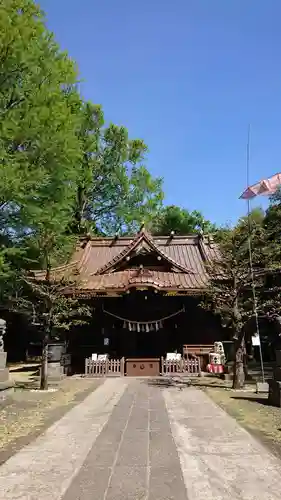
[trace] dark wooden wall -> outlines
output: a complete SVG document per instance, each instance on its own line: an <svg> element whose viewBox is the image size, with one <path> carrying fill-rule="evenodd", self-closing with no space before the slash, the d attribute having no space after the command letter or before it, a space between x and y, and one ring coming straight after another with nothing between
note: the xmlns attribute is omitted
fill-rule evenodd
<svg viewBox="0 0 281 500"><path fill-rule="evenodd" d="M199 307L199 299L193 297L165 296L152 290L150 291L134 292L118 297L93 298L89 303L93 308L93 315L88 323L73 329L67 334L68 340L68 350L72 355L74 365L77 371L83 371L85 358L89 356L94 352L101 353L109 353L112 357L131 356L159 356L176 350L182 352L182 344L211 344L217 340L228 340L226 331L222 329L217 318ZM31 342L40 343L41 334L27 322L26 318L19 315L11 315L3 312L2 316L7 320L7 333L5 337L5 348L8 353L8 361L20 361L25 359L25 354ZM151 321L160 319L181 309L184 305L186 311L164 322L163 327L159 331L141 332L137 333L123 328L123 322L113 318L104 313L104 309L132 321ZM110 346L104 346L104 338L110 338ZM37 355L41 351L39 347Z"/></svg>
<svg viewBox="0 0 281 500"><path fill-rule="evenodd" d="M79 328L70 335L69 349L77 363L81 366L85 358L93 353L108 353L112 357L149 357L159 356L176 350L181 353L183 344L211 344L219 340L228 340L226 331L221 328L219 320L212 315L199 307L199 299L194 297L164 296L153 291L145 291L141 292L134 292L118 297L94 299L92 304L94 308L93 317L89 324ZM143 332L130 331L123 327L123 321L113 318L105 313L104 309L112 313L132 321L151 321L163 318L181 309L185 307L185 312L165 321L162 328L157 331ZM104 338L110 338L110 346L104 346Z"/></svg>

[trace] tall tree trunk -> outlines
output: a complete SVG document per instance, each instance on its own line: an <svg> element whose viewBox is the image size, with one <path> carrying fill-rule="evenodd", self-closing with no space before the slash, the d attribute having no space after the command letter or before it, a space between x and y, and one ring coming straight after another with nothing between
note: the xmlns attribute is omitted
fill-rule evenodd
<svg viewBox="0 0 281 500"><path fill-rule="evenodd" d="M248 355L246 346L245 346L244 363L244 371L245 379L246 381L250 379L248 364L250 357L249 359L249 355Z"/></svg>
<svg viewBox="0 0 281 500"><path fill-rule="evenodd" d="M40 377L40 390L47 390L48 388L48 340L47 335L45 335L43 344L42 355L42 359Z"/></svg>
<svg viewBox="0 0 281 500"><path fill-rule="evenodd" d="M50 326L50 320L51 322L50 315L50 311L48 317L46 324L43 326L45 326L45 330L43 339L42 356L41 372L40 381L40 389L43 390L47 390L48 388L48 346L50 338L51 327Z"/></svg>
<svg viewBox="0 0 281 500"><path fill-rule="evenodd" d="M233 389L240 389L244 387L245 381L245 375L244 366L246 350L245 345L245 339L244 332L240 332L237 337L234 341L235 353L234 367L233 374Z"/></svg>
<svg viewBox="0 0 281 500"><path fill-rule="evenodd" d="M245 379L244 364L246 351L245 340L245 335L241 315L239 308L238 296L237 287L237 280L235 275L233 281L233 288L235 292L236 297L233 308L233 317L235 326L234 345L235 355L233 375L233 389L240 389L244 387Z"/></svg>
<svg viewBox="0 0 281 500"><path fill-rule="evenodd" d="M77 189L76 205L74 210L73 225L74 232L77 234L81 234L83 232L84 228L82 228L82 223L84 218L84 214L87 202L86 196L86 192L85 188L81 185L79 185Z"/></svg>

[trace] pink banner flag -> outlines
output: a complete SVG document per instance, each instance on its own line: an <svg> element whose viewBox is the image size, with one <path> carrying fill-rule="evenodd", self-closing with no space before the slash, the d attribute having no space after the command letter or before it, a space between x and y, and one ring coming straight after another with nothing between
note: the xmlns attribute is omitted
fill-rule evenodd
<svg viewBox="0 0 281 500"><path fill-rule="evenodd" d="M266 179L263 179L259 182L253 185L248 187L241 195L239 198L242 199L251 199L259 195L269 195L274 194L281 185L281 173L278 173Z"/></svg>

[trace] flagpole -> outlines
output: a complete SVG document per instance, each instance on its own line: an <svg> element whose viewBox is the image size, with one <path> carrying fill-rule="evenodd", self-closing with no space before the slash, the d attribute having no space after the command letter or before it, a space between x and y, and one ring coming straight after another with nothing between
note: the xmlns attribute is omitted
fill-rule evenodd
<svg viewBox="0 0 281 500"><path fill-rule="evenodd" d="M250 270L252 286L253 302L253 306L255 319L256 330L256 334L259 340L259 347L260 359L262 378L262 382L265 383L264 367L260 336L259 322L258 317L257 305L255 284L253 268L252 247L252 239L251 232L252 234L251 211L251 205L250 198L248 198L247 201L248 230L248 238L249 260ZM249 123L248 129L247 146L247 165L246 169L247 183L247 190L250 185L250 140L251 128Z"/></svg>

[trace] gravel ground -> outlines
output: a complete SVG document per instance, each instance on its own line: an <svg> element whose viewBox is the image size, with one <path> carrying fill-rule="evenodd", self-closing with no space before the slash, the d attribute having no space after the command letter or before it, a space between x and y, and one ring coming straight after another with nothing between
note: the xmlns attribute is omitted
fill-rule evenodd
<svg viewBox="0 0 281 500"><path fill-rule="evenodd" d="M25 389L16 389L4 406L0 407L0 464L7 460L8 458L40 434L57 420L61 418L68 410L83 400L102 383L102 380L96 379L72 378L67 378L62 380L59 386L53 390L45 392L37 391L32 391Z"/></svg>
<svg viewBox="0 0 281 500"><path fill-rule="evenodd" d="M246 390L240 391L235 391L227 388L211 387L204 387L204 391L208 394L210 398L229 414L233 417L245 428L256 437L260 439L265 445L269 447L272 452L279 457L281 457L281 409L268 405L267 400L267 394L256 394L255 392Z"/></svg>
<svg viewBox="0 0 281 500"><path fill-rule="evenodd" d="M199 388L208 394L208 396L231 416L235 418L240 424L265 445L276 455L281 459L281 409L268 405L267 398L267 394L256 394L256 385L254 380L250 383L246 384L244 389L240 391L236 391L232 389L232 381L226 381L216 377L207 376L195 378L189 381L191 385ZM172 384L176 386L188 384L188 382L179 383L176 379ZM165 380L161 381L165 386Z"/></svg>

